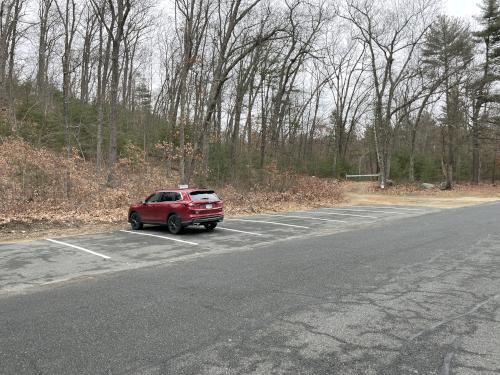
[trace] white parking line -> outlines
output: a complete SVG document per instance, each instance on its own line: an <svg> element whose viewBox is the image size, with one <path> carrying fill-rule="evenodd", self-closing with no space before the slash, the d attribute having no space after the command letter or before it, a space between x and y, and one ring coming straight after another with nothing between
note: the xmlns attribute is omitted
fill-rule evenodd
<svg viewBox="0 0 500 375"><path fill-rule="evenodd" d="M335 210L351 212L364 212L379 213L396 214L403 215L406 213L402 212L394 212L377 210L355 209L351 209L333 208L321 208L321 210Z"/></svg>
<svg viewBox="0 0 500 375"><path fill-rule="evenodd" d="M199 245L198 243L182 240L170 237L163 236L146 233L135 232L124 230L119 231L121 232L128 233L138 235L147 236L165 239L177 242L184 243L192 245Z"/></svg>
<svg viewBox="0 0 500 375"><path fill-rule="evenodd" d="M258 220L237 219L236 219L229 219L224 221L239 221L243 222L262 223L275 225L282 226L293 227L297 228L310 229L309 227L297 225L288 224L275 222L266 221Z"/></svg>
<svg viewBox="0 0 500 375"><path fill-rule="evenodd" d="M301 219L316 220L321 221L334 222L347 223L347 221L338 220L332 219L324 219L316 217L299 216L285 215L271 214L273 215L266 215L264 216L278 217L282 217L296 219Z"/></svg>
<svg viewBox="0 0 500 375"><path fill-rule="evenodd" d="M223 227L218 227L217 229L228 231L236 232L246 234L259 236L263 236L263 234L251 232L244 231L232 229L227 228Z"/></svg>
<svg viewBox="0 0 500 375"><path fill-rule="evenodd" d="M78 246L63 242L51 239L46 239L47 241L58 244L73 248L92 254L103 258L106 259L111 259L111 257L92 251Z"/></svg>
<svg viewBox="0 0 500 375"><path fill-rule="evenodd" d="M366 205L368 206L354 206L352 207L361 208L371 208L378 209L376 208L385 209L403 210L414 211L423 211L423 209L419 208L411 208L403 207L385 206L370 206Z"/></svg>
<svg viewBox="0 0 500 375"><path fill-rule="evenodd" d="M315 212L317 213L330 215L347 216L354 217L367 218L374 219L378 219L378 217L365 215L351 214L344 213L330 212Z"/></svg>

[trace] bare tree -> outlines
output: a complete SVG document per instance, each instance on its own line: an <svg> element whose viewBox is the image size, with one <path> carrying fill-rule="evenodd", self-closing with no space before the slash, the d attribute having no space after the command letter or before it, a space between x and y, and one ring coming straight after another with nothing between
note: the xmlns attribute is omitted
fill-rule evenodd
<svg viewBox="0 0 500 375"><path fill-rule="evenodd" d="M151 28L155 26L153 17L149 16L149 10L154 6L148 1L141 1L140 5L132 9L127 22L123 38L123 51L122 74L122 88L121 92L123 105L130 108L133 103L133 94L134 76L136 72L136 60L142 40L148 33Z"/></svg>
<svg viewBox="0 0 500 375"><path fill-rule="evenodd" d="M94 2L92 3L95 14L98 20L99 26L98 58L97 67L97 91L96 95L97 113L96 158L96 167L98 172L102 172L103 162L103 138L104 116L107 89L109 78L109 67L112 38L111 34L105 34L106 29L105 22L107 22L107 0L100 0L100 3ZM115 19L113 17L110 22L109 29L114 30Z"/></svg>
<svg viewBox="0 0 500 375"><path fill-rule="evenodd" d="M315 47L314 42L325 24L327 20L326 10L322 3L317 7L304 6L300 0L287 3L288 41L284 54L277 68L277 87L272 99L272 108L268 126L271 133L271 143L276 153L279 136L282 129L289 99L294 87L297 78L306 59L312 54ZM263 131L268 129L263 127L262 141L263 145L261 151L261 166L263 166L265 157L265 145L267 134Z"/></svg>
<svg viewBox="0 0 500 375"><path fill-rule="evenodd" d="M348 43L334 35L327 47L324 65L324 71L328 79L328 85L333 96L333 110L331 115L333 124L335 144L334 159L334 175L338 178L345 163L345 159L350 140L359 126L362 119L370 108L370 94L374 88L368 82L369 77L365 44L360 45Z"/></svg>
<svg viewBox="0 0 500 375"><path fill-rule="evenodd" d="M217 57L214 59L212 83L209 89L205 115L203 119L200 138L195 147L198 148L202 145L203 162L203 169L208 170L208 163L210 127L223 87L229 75L238 64L242 60L256 48L264 43L274 36L280 27L274 27L267 30L264 27L266 23L265 19L270 17L269 12L265 13L265 17L260 26L253 24L237 29L250 14L255 7L259 4L261 0L254 0L244 4L242 0L232 0L229 4L229 9L225 8L224 4L219 3L217 10L219 20L219 24L217 25L218 49ZM250 33L253 29L257 31L256 35L252 37L241 38L241 36ZM191 165L190 173L193 171ZM240 40L245 41L240 44Z"/></svg>
<svg viewBox="0 0 500 375"><path fill-rule="evenodd" d="M49 53L51 46L51 44L54 40L49 35L55 21L55 17L51 17L51 10L55 0L39 0L39 8L38 12L39 22L39 33L38 56L36 87L38 95L44 108L46 108L48 76L48 69Z"/></svg>
<svg viewBox="0 0 500 375"><path fill-rule="evenodd" d="M199 58L198 54L206 37L206 32L210 19L210 15L213 10L211 1L201 1L197 3L191 0L176 0L176 9L182 18L183 32L179 37L181 44L182 54L180 67L178 68L179 76L177 91L173 99L171 112L177 114L180 105L179 134L179 170L181 183L186 183L185 162L185 129L188 121L187 96L187 86L188 76L194 64L196 64ZM177 123L175 115L171 117L173 127Z"/></svg>
<svg viewBox="0 0 500 375"><path fill-rule="evenodd" d="M23 10L26 4L26 0L15 0L14 10L12 20L12 24L10 40L9 53L8 52L9 57L6 81L5 85L9 103L10 113L9 119L12 124L11 128L14 135L17 131L17 125L16 112L14 100L14 70L16 53L16 49L18 41L22 36L24 30L20 30L19 24L21 21Z"/></svg>
<svg viewBox="0 0 500 375"><path fill-rule="evenodd" d="M10 90L9 85L12 79L12 67L17 39L17 27L22 7L25 1L17 0L5 0L0 3L0 111L6 112L9 106L9 94Z"/></svg>
<svg viewBox="0 0 500 375"><path fill-rule="evenodd" d="M98 12L100 19L107 31L112 44L111 57L110 107L109 132L108 175L107 183L111 186L114 184L114 171L117 160L117 143L118 91L120 76L120 50L122 45L125 27L128 16L132 8L132 0L107 0L108 7L104 10L108 10L111 21L108 25L105 14ZM101 9L98 4L97 0L91 0L95 9Z"/></svg>
<svg viewBox="0 0 500 375"><path fill-rule="evenodd" d="M65 0L64 6L57 0L55 0L55 4L64 29L64 50L62 58L63 82L63 106L64 128L66 148L66 155L69 160L72 154L71 139L71 124L69 103L71 94L71 78L72 68L71 64L73 43L79 20L79 15L77 15L76 4L74 0ZM66 187L66 196L69 197L71 188L69 169L66 174L66 179L65 183Z"/></svg>
<svg viewBox="0 0 500 375"><path fill-rule="evenodd" d="M85 103L89 103L90 97L89 86L91 78L91 68L92 60L91 62L92 47L98 24L98 18L91 6L86 4L83 13L85 14L84 21L85 29L83 35L83 42L81 64L80 89L80 100Z"/></svg>
<svg viewBox="0 0 500 375"><path fill-rule="evenodd" d="M390 153L393 134L393 123L395 115L405 107L406 103L402 106L395 106L394 100L397 89L410 76L409 67L412 57L423 41L424 36L432 22L435 9L435 0L392 0L382 4L364 0L348 0L346 13L341 15L352 23L358 30L359 34L358 39L365 44L370 61L374 89L373 98L373 128L381 188L385 188L390 169Z"/></svg>

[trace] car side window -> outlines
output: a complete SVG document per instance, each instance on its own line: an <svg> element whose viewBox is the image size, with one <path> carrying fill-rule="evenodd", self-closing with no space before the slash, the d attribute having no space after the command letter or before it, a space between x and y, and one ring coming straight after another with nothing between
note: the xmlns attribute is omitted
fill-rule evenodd
<svg viewBox="0 0 500 375"><path fill-rule="evenodd" d="M164 192L162 196L162 202L171 202L173 200L172 197L172 193L168 192Z"/></svg>
<svg viewBox="0 0 500 375"><path fill-rule="evenodd" d="M146 200L146 203L151 203L160 202L162 198L162 193L155 193Z"/></svg>
<svg viewBox="0 0 500 375"><path fill-rule="evenodd" d="M176 201L177 193L173 192L164 192L162 196L162 202L171 202Z"/></svg>
<svg viewBox="0 0 500 375"><path fill-rule="evenodd" d="M181 200L181 194L176 192L166 192L163 194L163 198L162 201L165 202L172 202Z"/></svg>

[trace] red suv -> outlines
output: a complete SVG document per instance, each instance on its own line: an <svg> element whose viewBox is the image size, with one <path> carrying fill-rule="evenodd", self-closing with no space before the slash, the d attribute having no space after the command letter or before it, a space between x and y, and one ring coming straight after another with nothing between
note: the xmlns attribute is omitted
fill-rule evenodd
<svg viewBox="0 0 500 375"><path fill-rule="evenodd" d="M223 221L223 203L212 190L198 189L165 189L154 193L140 203L131 205L129 209L128 220L131 225L133 230L139 230L143 228L143 224L157 224L162 225L166 224L171 233L176 234L180 232L185 227L192 225L203 225L208 230L212 230L216 227L218 223Z"/></svg>

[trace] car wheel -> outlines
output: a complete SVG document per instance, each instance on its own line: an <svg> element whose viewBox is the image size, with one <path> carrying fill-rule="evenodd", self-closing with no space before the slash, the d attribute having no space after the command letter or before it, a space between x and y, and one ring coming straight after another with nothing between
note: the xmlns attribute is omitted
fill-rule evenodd
<svg viewBox="0 0 500 375"><path fill-rule="evenodd" d="M217 227L217 223L206 223L208 224L204 224L204 228L205 227L207 231L211 231L215 229Z"/></svg>
<svg viewBox="0 0 500 375"><path fill-rule="evenodd" d="M133 230L140 230L143 228L143 224L140 220L140 217L138 213L137 212L133 212L130 216L130 220L131 226Z"/></svg>
<svg viewBox="0 0 500 375"><path fill-rule="evenodd" d="M176 214L173 214L168 217L167 224L168 230L173 234L177 234L181 232L182 230L182 226L180 217Z"/></svg>

